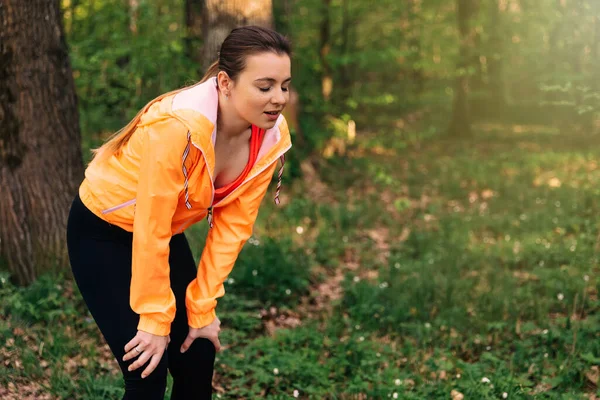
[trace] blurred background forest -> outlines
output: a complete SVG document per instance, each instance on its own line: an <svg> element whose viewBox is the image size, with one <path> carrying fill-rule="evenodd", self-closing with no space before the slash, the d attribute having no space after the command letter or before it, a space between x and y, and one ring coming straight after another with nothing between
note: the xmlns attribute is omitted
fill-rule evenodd
<svg viewBox="0 0 600 400"><path fill-rule="evenodd" d="M18 34L10 0L0 0L0 101L4 128L0 130L0 253L3 259L0 277L0 396L9 399L103 399L123 396L118 368L69 276L61 234L65 221L51 222L57 237L38 235L36 229L47 230L45 214L23 217L15 206L34 184L27 177L40 175L45 182L56 180L47 172L33 174L19 140L32 132L65 146L55 152L58 169L68 169L71 184L47 189L64 200L53 205L66 213L91 149L125 124L153 97L198 81L216 56L221 41L233 27L248 24L269 25L290 38L293 45L293 94L286 112L294 142L280 207L264 203L253 238L246 245L226 286L227 294L219 304L224 350L218 354L214 382L215 398L416 399L599 399L600 349L598 208L600 191L600 0L222 0L85 0L35 1L23 7L23 19L42 40ZM44 38L56 32L60 40L51 53L65 79L31 79L31 87L14 77L37 77L34 62L19 72L16 53L41 58ZM20 108L13 124L9 105L40 90L51 117L37 117ZM199 258L207 228L203 222L186 233ZM57 94L76 110L72 115L50 102Z"/></svg>

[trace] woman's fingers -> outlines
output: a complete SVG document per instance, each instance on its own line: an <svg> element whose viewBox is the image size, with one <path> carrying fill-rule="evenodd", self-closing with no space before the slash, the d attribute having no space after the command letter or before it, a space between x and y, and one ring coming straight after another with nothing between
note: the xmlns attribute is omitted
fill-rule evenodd
<svg viewBox="0 0 600 400"><path fill-rule="evenodd" d="M185 353L189 348L193 342L195 338L193 337L188 333L188 334L181 347L180 350L181 353Z"/></svg>
<svg viewBox="0 0 600 400"><path fill-rule="evenodd" d="M127 354L129 352L138 345L141 340L137 334L134 338L125 345L124 349Z"/></svg>
<svg viewBox="0 0 600 400"><path fill-rule="evenodd" d="M216 352L219 352L221 348L220 340L219 340L218 336L211 339L210 339L212 342L215 348Z"/></svg>
<svg viewBox="0 0 600 400"><path fill-rule="evenodd" d="M126 353L123 358L123 362L128 360L136 357L141 354L144 350L142 346L141 341L139 338L136 337L126 345L125 348Z"/></svg>
<svg viewBox="0 0 600 400"><path fill-rule="evenodd" d="M146 368L141 375L142 378L145 378L152 373L159 363L162 357L162 352L153 355L150 363Z"/></svg>
<svg viewBox="0 0 600 400"><path fill-rule="evenodd" d="M181 353L185 353L189 348L192 344L195 339L197 339L190 335L189 333L181 347L180 351ZM215 348L216 352L220 351L221 345L218 336L212 336L208 337L204 337L212 342Z"/></svg>
<svg viewBox="0 0 600 400"><path fill-rule="evenodd" d="M154 355L152 351L143 351L139 356L133 363L129 365L128 370L129 371L133 371L141 367L142 366ZM160 353L162 357L162 350Z"/></svg>

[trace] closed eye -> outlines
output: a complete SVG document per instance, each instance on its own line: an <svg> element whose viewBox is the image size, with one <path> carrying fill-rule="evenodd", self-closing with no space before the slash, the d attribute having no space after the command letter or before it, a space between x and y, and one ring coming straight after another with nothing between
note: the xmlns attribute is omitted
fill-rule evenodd
<svg viewBox="0 0 600 400"><path fill-rule="evenodd" d="M263 92L267 92L272 88L270 87L267 88L260 88L258 89L262 91ZM286 87L284 87L286 88L282 87L282 91L286 92L290 89Z"/></svg>

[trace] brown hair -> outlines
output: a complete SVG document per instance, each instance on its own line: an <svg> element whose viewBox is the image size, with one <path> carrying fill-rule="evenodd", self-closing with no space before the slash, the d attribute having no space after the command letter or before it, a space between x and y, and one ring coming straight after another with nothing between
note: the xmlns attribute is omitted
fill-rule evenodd
<svg viewBox="0 0 600 400"><path fill-rule="evenodd" d="M153 104L168 96L198 85L217 75L219 71L224 71L234 82L240 73L246 68L246 57L264 52L273 52L279 55L286 54L291 57L291 48L289 40L277 32L267 28L256 26L245 26L232 30L222 44L216 61L211 64L200 81L194 84L162 94L145 105L127 125L115 133L99 148L93 150L94 159L105 159L120 152L123 146L127 143L134 132L142 116L149 108Z"/></svg>

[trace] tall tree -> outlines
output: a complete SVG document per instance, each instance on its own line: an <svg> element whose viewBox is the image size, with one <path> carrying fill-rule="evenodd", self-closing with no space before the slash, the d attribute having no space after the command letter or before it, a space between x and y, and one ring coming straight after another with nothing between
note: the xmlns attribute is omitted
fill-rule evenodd
<svg viewBox="0 0 600 400"><path fill-rule="evenodd" d="M330 13L331 0L323 0L322 9L322 17L320 29L320 58L322 70L321 83L321 87L323 99L327 102L330 100L331 94L333 87L333 81L331 67L329 63L328 57L331 50Z"/></svg>
<svg viewBox="0 0 600 400"><path fill-rule="evenodd" d="M133 35L137 35L138 31L139 8L139 0L128 0L129 22L129 27L130 31Z"/></svg>
<svg viewBox="0 0 600 400"><path fill-rule="evenodd" d="M500 0L491 2L490 6L489 29L490 30L488 47L489 51L487 59L490 97L491 99L490 104L495 110L500 111L506 107L507 101L507 86L504 77L505 49L503 29L503 25Z"/></svg>
<svg viewBox="0 0 600 400"><path fill-rule="evenodd" d="M459 49L459 59L457 65L457 75L455 83L452 118L449 129L449 133L454 136L471 136L471 118L469 108L469 77L468 70L471 60L471 54L474 47L475 36L475 32L471 27L471 22L475 9L475 0L457 0L457 19L459 31L460 44Z"/></svg>
<svg viewBox="0 0 600 400"><path fill-rule="evenodd" d="M202 49L201 49L203 21L202 12L205 7L205 0L185 0L185 21L186 25L185 46L188 58L196 62L199 70L202 68ZM200 71L200 76L202 75L202 71Z"/></svg>
<svg viewBox="0 0 600 400"><path fill-rule="evenodd" d="M0 0L0 131L0 254L19 283L24 284L31 283L42 270L67 263L65 240L65 230L69 207L83 174L83 169L76 95L60 13L59 0Z"/></svg>
<svg viewBox="0 0 600 400"><path fill-rule="evenodd" d="M210 64L216 60L218 51L223 41L233 28L241 26L248 25L255 25L268 27L272 27L273 23L272 4L272 0L205 0L202 12L203 21L202 24L204 44L203 49L203 69L206 69Z"/></svg>

